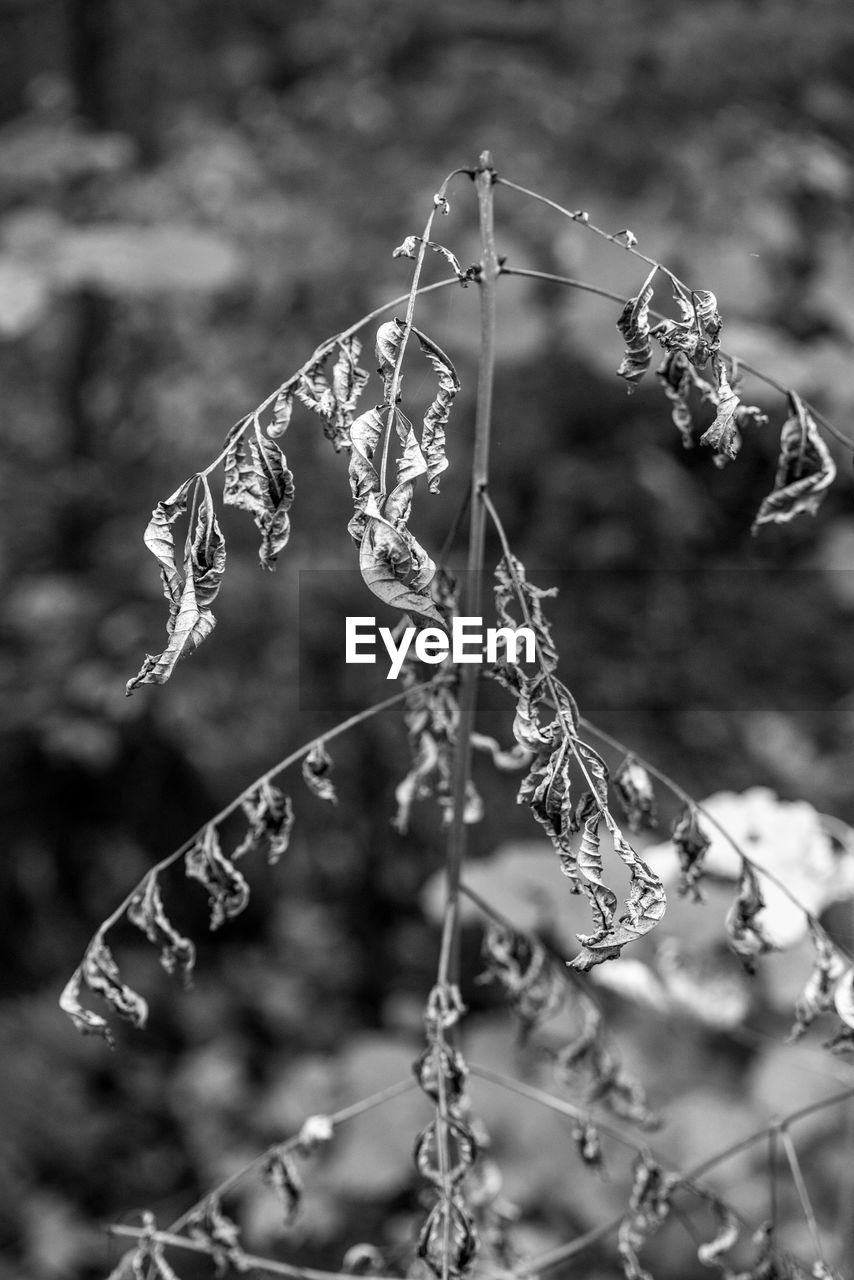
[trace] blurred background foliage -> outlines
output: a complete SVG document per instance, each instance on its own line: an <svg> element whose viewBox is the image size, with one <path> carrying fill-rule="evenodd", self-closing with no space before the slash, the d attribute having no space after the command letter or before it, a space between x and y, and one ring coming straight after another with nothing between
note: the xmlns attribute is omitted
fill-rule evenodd
<svg viewBox="0 0 854 1280"><path fill-rule="evenodd" d="M293 540L276 576L260 574L248 521L225 514L230 557L214 636L165 688L124 697L124 683L163 633L163 598L141 535L151 507L218 451L228 426L297 367L320 340L408 286L409 266L390 251L421 225L441 177L491 147L499 171L616 230L629 225L645 250L720 299L726 346L809 398L850 435L854 407L852 205L854 10L843 0L666 4L665 0L358 0L147 0L0 0L0 379L2 383L2 722L0 1274L37 1280L103 1274L113 1256L97 1225L149 1205L165 1223L219 1177L316 1108L348 1101L408 1072L435 956L436 929L419 909L417 891L443 858L436 815L420 810L406 839L388 823L407 747L394 713L335 743L338 810L296 792L298 828L285 866L257 872L251 909L202 953L195 991L179 994L159 977L155 956L127 938L128 972L153 999L150 1031L122 1037L117 1056L75 1036L55 1007L57 994L94 928L145 871L274 760L359 707L367 693L341 672L340 597L316 595L299 611L298 569L349 570L347 469L307 416L296 418L285 441L297 484ZM613 373L621 355L612 303L532 281L502 280L493 495L534 581L563 587L553 610L566 678L583 707L698 793L762 784L852 822L854 523L849 454L833 446L841 477L819 516L749 537L750 522L772 479L784 400L748 378L744 389L772 418L722 473L705 451L684 452L653 377L630 398ZM615 995L613 1018L629 1057L650 1068L654 1101L677 1096L669 1149L683 1160L751 1123L779 1090L790 1104L845 1072L840 1063L766 1039L761 1009L739 1037L668 1021L667 1061L645 1014ZM385 1119L362 1123L323 1168L296 1235L286 1245L264 1197L240 1203L251 1246L336 1265L347 1230L392 1245L407 1232L416 1198L408 1142L416 1122L402 1100ZM531 1214L531 1247L546 1247L586 1227L618 1191L566 1173L527 1105L483 1097L511 1195ZM504 189L496 193L500 251L510 263L584 278L629 296L642 282L637 262ZM476 289L451 289L425 300L417 322L455 358L463 383L443 493L415 513L426 546L437 551L464 495L477 346ZM475 857L534 834L507 781L482 773L487 816L471 838ZM478 257L472 187L458 178L439 232L465 265ZM472 987L472 1036L493 1063L515 1052L487 988ZM509 708L493 690L484 704L485 726L506 740ZM692 1263L675 1250L660 1274L687 1276ZM203 905L186 885L186 916L204 930ZM830 1148L821 1177L838 1177L839 1152ZM750 1200L750 1166L730 1186ZM596 1259L572 1274L611 1275ZM413 365L412 394L429 389Z"/></svg>

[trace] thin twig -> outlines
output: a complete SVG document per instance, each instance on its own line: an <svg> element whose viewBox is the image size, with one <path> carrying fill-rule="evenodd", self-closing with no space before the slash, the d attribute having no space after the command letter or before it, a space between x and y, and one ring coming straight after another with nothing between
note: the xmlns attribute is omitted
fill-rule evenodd
<svg viewBox="0 0 854 1280"><path fill-rule="evenodd" d="M804 1215L816 1255L818 1260L825 1262L825 1255L814 1211L805 1181L795 1146L787 1127L782 1127L779 1132L779 1138L787 1158L793 1181Z"/></svg>

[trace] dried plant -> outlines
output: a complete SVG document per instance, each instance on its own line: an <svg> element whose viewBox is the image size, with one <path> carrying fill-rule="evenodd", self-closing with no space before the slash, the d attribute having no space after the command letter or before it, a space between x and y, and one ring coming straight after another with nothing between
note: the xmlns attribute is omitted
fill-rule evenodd
<svg viewBox="0 0 854 1280"><path fill-rule="evenodd" d="M692 288L641 252L633 232L604 233L583 210L572 211L499 175L486 151L475 168L454 170L435 195L422 233L407 235L394 256L415 261L409 292L321 344L307 362L229 430L220 454L155 507L143 540L158 564L168 611L165 648L147 657L126 690L167 682L214 629L212 606L223 582L227 556L209 480L220 466L224 474L223 502L249 512L260 534L260 565L271 571L288 544L295 480L280 444L297 402L317 417L335 452L345 453L353 509L348 528L365 588L408 620L448 636L456 616L482 616L485 530L491 521L504 552L494 574L494 609L504 640L489 668L445 658L430 671L409 655L401 665L399 691L332 728L273 767L149 872L101 925L62 994L61 1004L79 1030L113 1042L112 1016L144 1027L147 1001L127 986L107 938L125 918L157 948L165 971L189 979L197 948L172 925L161 876L177 864L207 892L212 931L245 910L250 895L251 853L284 861L298 805L276 782L300 761L305 785L316 797L337 804L330 746L338 736L393 708L402 709L413 761L397 787L396 829L405 832L413 805L434 798L446 832L446 896L435 982L425 1001L423 1048L408 1079L330 1115L309 1116L297 1135L282 1138L162 1230L147 1213L140 1226L113 1228L134 1243L112 1276L174 1278L182 1250L207 1254L217 1275L229 1269L328 1280L328 1273L249 1254L223 1204L238 1181L260 1176L275 1189L287 1224L311 1189L310 1156L345 1124L414 1086L424 1091L435 1115L414 1141L414 1164L425 1185L426 1211L407 1260L388 1263L374 1245L355 1244L336 1275L539 1277L612 1237L615 1260L626 1280L652 1280L641 1259L648 1240L677 1218L694 1236L698 1261L730 1280L840 1276L825 1253L792 1132L804 1117L854 1097L854 1086L781 1118L691 1169L670 1168L646 1137L657 1123L638 1080L613 1045L589 970L617 961L657 927L668 908L663 880L623 833L612 803L616 799L633 834L655 823L657 786L683 805L672 834L681 869L680 891L700 900L711 838L729 840L742 869L724 927L731 947L751 974L775 943L767 928L763 882L773 883L806 915L816 959L794 1011L793 1040L824 1012L836 1019L833 1048L848 1050L854 1042L854 964L844 950L766 867L760 866L680 784L583 717L575 696L558 675L559 656L548 618L549 585L535 585L510 545L489 482L497 288L503 276L527 276L601 293L595 285L509 265L498 256L492 219L496 189L537 201L645 265L646 278L616 317L625 350L616 372L633 390L654 364L683 445L705 444L719 467L736 461L744 433L767 429L767 415L741 398L741 377L748 372L786 398L778 466L753 528L815 512L836 473L823 433L849 443L806 401L723 350L723 323L713 292ZM632 1168L627 1203L617 1218L548 1252L527 1257L514 1240L514 1219L468 1088L472 1078L486 1080L568 1120L577 1152L594 1178L609 1167ZM590 921L570 962L543 939L520 930L465 884L466 832L482 810L470 773L473 750L486 751L499 769L522 770L517 797L549 837L567 892L583 896ZM481 339L470 487L468 571L463 595L418 539L421 496L436 495L449 464L445 444L460 380L449 356L413 323L427 250L447 263L452 275L426 289L473 287L480 293ZM526 1049L553 1067L556 1093L464 1059L459 1032L466 1013L458 965L461 894L467 894L484 917L484 978L498 984L516 1015ZM741 1152L764 1143L770 1156L768 1221L750 1223L706 1181L706 1174ZM435 218L449 214L448 190L462 181L475 183L482 259L467 270L433 235ZM789 1256L777 1243L777 1183L784 1163L812 1238L813 1256L807 1261ZM480 675L496 680L513 699L512 748L476 732ZM402 369L416 346L434 381L434 395L418 427L407 414ZM535 662L520 666L508 651L507 628L534 634ZM372 337L379 382L372 384L359 335L405 301L404 318L383 319ZM668 317L652 309L656 279L664 276L678 315ZM223 834L224 820L241 811L244 836L230 849ZM359 413L359 398L374 385L378 402ZM183 550L177 551L176 528L186 525Z"/></svg>

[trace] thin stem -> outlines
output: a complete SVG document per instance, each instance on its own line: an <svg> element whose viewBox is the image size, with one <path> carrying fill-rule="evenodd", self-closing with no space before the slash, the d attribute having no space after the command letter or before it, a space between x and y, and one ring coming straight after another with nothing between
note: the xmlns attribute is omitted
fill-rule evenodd
<svg viewBox="0 0 854 1280"><path fill-rule="evenodd" d="M624 305L627 299L619 293L574 278L539 270L505 266L501 268L501 275L538 279L587 292ZM791 389L746 361L721 348L721 355L733 364L737 363L740 370L747 373L787 398ZM848 437L828 419L810 402L801 398L803 404L819 426L829 435L849 450L854 451L854 440ZM663 313L650 308L649 315L658 321L667 319ZM644 258L648 263L653 260Z"/></svg>
<svg viewBox="0 0 854 1280"><path fill-rule="evenodd" d="M794 1184L806 1221L817 1259L821 1261L826 1260L814 1211L805 1182L796 1149L787 1128L782 1128L779 1135L789 1166Z"/></svg>
<svg viewBox="0 0 854 1280"><path fill-rule="evenodd" d="M495 285L499 271L494 232L493 209L493 185L494 173L490 152L481 154L476 180L482 252L481 272L479 276L481 336L471 487L471 516L464 607L467 616L479 617L481 610L486 518L484 502L488 482L495 355ZM478 674L477 664L466 664L462 675L453 780L453 812L447 848L447 895L437 980L440 987L454 980L458 917L459 882L466 844L465 811L471 764L471 734L474 728L477 702Z"/></svg>
<svg viewBox="0 0 854 1280"><path fill-rule="evenodd" d="M240 1270L258 1270L270 1274L288 1277L292 1280L364 1280L350 1272L339 1271L334 1272L302 1267L251 1254L239 1252ZM206 1243L165 1231L151 1232L143 1227L134 1227L122 1224L117 1224L106 1228L111 1236L135 1239L147 1238L164 1246L211 1256L211 1249ZM400 1280L396 1277L380 1277L371 1280Z"/></svg>
<svg viewBox="0 0 854 1280"><path fill-rule="evenodd" d="M609 233L591 223L586 212L581 210L571 211L541 194L521 186L507 179L496 177L497 182L548 206L579 225L583 226L601 238L615 245L631 255L667 275L675 285L690 293L691 289L662 263L642 253L627 240L620 239L626 232L620 232L615 234Z"/></svg>

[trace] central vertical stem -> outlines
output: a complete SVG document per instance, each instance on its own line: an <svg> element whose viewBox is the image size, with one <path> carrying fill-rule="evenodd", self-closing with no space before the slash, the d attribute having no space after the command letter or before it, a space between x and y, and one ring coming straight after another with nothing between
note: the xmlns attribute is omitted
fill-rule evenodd
<svg viewBox="0 0 854 1280"><path fill-rule="evenodd" d="M482 256L479 278L481 334L472 472L471 519L463 608L466 616L481 618L482 613L484 549L487 512L481 498L488 484L492 401L495 360L495 289L499 268L494 236L493 207L493 186L495 179L491 153L486 151L481 154L475 178L477 192ZM466 847L466 830L464 818L471 763L471 735L474 729L478 689L478 664L464 664L462 674L453 781L453 815L448 841L447 864L447 895L438 976L440 986L456 980L460 875Z"/></svg>

